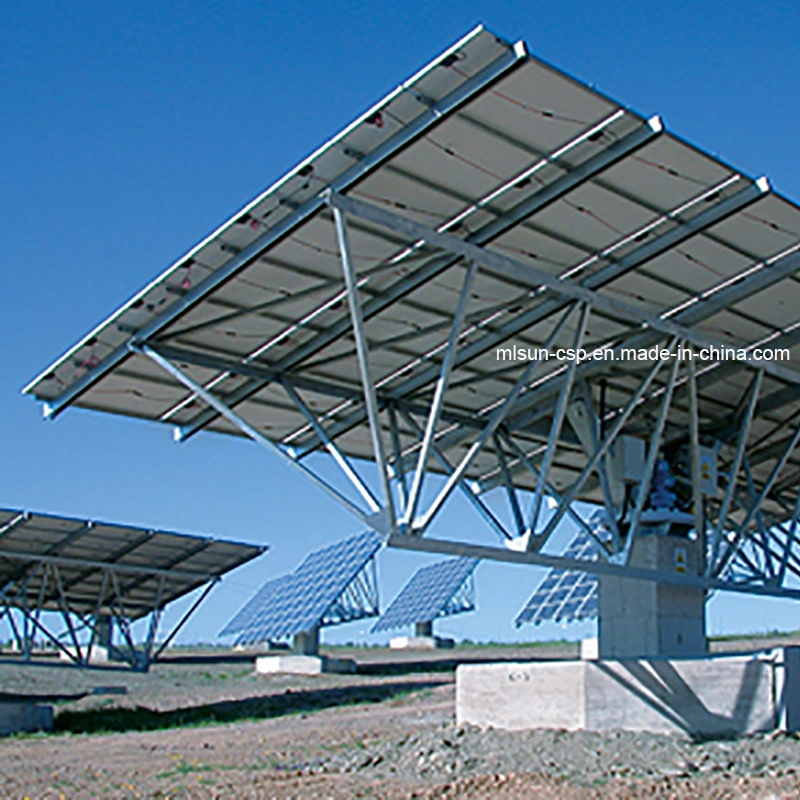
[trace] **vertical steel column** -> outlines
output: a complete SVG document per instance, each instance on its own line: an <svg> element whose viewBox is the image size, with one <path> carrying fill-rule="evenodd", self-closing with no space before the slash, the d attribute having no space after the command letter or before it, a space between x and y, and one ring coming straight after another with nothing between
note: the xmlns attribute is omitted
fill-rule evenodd
<svg viewBox="0 0 800 800"><path fill-rule="evenodd" d="M531 534L528 540L527 549L531 551L534 547L533 537L540 512L544 493L544 489L555 454L559 439L577 369L577 352L582 346L590 311L589 304L582 304L580 316L577 327L573 345L576 352L576 356L569 364L563 382L552 421L546 449L540 468L541 478L537 483L532 505L530 526L528 530Z"/></svg>
<svg viewBox="0 0 800 800"><path fill-rule="evenodd" d="M758 369L751 383L750 390L750 395L744 417L741 423L739 437L733 461L729 470L728 481L719 514L717 522L712 533L711 550L706 568L706 577L711 575L719 555L721 539L734 494L736 482L744 453L751 423L754 415L763 376L763 372Z"/></svg>
<svg viewBox="0 0 800 800"><path fill-rule="evenodd" d="M347 290L354 336L365 401L365 405L371 431L374 453L384 492L385 508L388 513L393 533L397 533L397 524L391 487L384 451L378 415L378 409L374 383L371 376L368 357L368 347L364 329L364 322L355 273L350 251L346 221L343 212L334 206L333 211L343 270Z"/></svg>
<svg viewBox="0 0 800 800"><path fill-rule="evenodd" d="M676 358L673 363L664 392L658 416L651 437L643 474L639 486L639 490L624 549L624 559L627 564L632 548L632 543L638 532L642 514L647 501L653 474L661 445L662 437L672 398L680 361Z"/></svg>
<svg viewBox="0 0 800 800"><path fill-rule="evenodd" d="M424 478L433 438L438 424L463 322L466 306L477 269L475 263L471 262L468 267L463 286L459 296L447 344L444 352L438 380L436 384L429 414L425 429L409 496L407 507L400 526L403 531L410 525L415 515ZM334 208L334 213L341 214Z"/></svg>
<svg viewBox="0 0 800 800"><path fill-rule="evenodd" d="M699 407L695 365L692 357L687 361L690 419L690 463L694 518L695 530L698 538L699 564L699 574L705 574L705 567L707 556L705 523L701 485L700 454Z"/></svg>

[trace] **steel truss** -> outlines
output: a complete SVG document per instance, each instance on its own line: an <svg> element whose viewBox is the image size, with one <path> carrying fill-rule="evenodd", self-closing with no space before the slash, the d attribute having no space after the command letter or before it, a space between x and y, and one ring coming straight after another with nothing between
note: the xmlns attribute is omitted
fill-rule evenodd
<svg viewBox="0 0 800 800"><path fill-rule="evenodd" d="M325 613L320 622L320 627L336 625L380 615L376 560L373 556L334 602Z"/></svg>
<svg viewBox="0 0 800 800"><path fill-rule="evenodd" d="M446 401L450 393L488 376L469 372L471 363L534 326L553 323L540 346L582 347L596 321L626 330L606 342L612 348L724 348L728 343L700 331L699 325L715 313L800 272L800 251L797 247L664 314L653 314L603 291L604 287L748 208L770 191L766 180L751 182L735 174L669 211L655 208L653 221L589 258L594 266L579 280L560 277L490 248L494 241L552 207L660 137L664 130L658 117L642 123L577 164L569 163L572 150L602 134L624 113L620 108L550 153L540 153L524 179L546 164L559 166L558 176L498 212L488 198L472 203L456 222L480 208L491 217L461 238L453 220L434 229L349 194L371 172L527 59L525 48L518 44L489 64L302 204L151 319L56 397L48 400L47 416L54 417L135 354L148 358L186 388L188 394L157 418L167 422L179 417L175 439L185 441L220 418L295 469L393 546L766 595L800 597L798 535L800 465L791 459L800 438L797 420L780 418L782 408L800 399L800 373L777 362L747 358L697 367L693 361L646 364L639 370L573 360L554 370L539 360L497 371L510 380L504 395L477 413L467 413ZM321 296L315 308L244 358L226 355L224 348L175 344L182 333L213 324L205 320L170 334L170 326L315 216L331 223L341 258L342 277L297 293ZM378 381L368 333L371 322L445 275L461 279L451 315L425 333L439 337L439 345ZM681 533L700 540L704 566L697 576L631 568L632 543L648 529L648 496L662 451L680 467ZM382 291L369 293L369 275L358 275L349 235L357 228L405 245L394 261L402 267ZM457 489L502 542L499 547L430 538L427 534ZM271 439L239 410L270 386L306 423L289 434ZM469 310L473 284L485 274L505 283L520 309L496 323L471 322ZM612 463L623 436L632 432L648 444L638 488L622 497ZM702 411L699 393L743 373L750 381L734 415L718 421ZM563 519L568 518L597 543L598 559L589 563L546 554ZM326 379L303 369L350 336L355 350L333 355L357 368L357 381ZM348 436L359 429L369 432L369 458L378 480L348 453ZM707 492L700 469L701 454L710 449L719 459L721 493ZM590 495L606 509L602 528L584 518L574 503ZM301 345L268 363L267 349L302 330ZM769 344L790 347L800 342L800 323L781 330ZM312 455L332 463L347 488L343 490L316 468ZM786 436L754 434L755 422L773 419ZM508 501L508 523L485 499L494 490ZM597 379L607 380L617 399L598 398ZM346 302L347 308L324 327L317 321ZM323 413L314 410L314 396L336 404ZM195 368L217 375L204 383L189 373ZM178 416L197 400L204 405L197 413ZM368 586L352 608L370 604ZM783 387L767 395L761 387L769 381ZM475 479L475 463L493 463ZM229 315L255 313L259 308L240 308ZM429 472L444 476L434 487ZM223 388L232 376L236 388Z"/></svg>
<svg viewBox="0 0 800 800"><path fill-rule="evenodd" d="M714 365L700 376L693 360L652 363L636 380L624 405L597 409L589 383L602 372L602 365L572 361L540 378L543 361L529 361L503 399L479 416L462 417L447 409L444 401L454 367L514 334L521 326L486 335L486 341L461 344L471 285L480 269L530 287L541 300L525 317L528 325L545 311L559 320L542 346L548 349L569 330L569 346L581 348L587 326L595 315L625 321L633 331L613 346L716 347L726 344L693 327L706 315L799 268L796 255L722 290L701 306L669 317L650 314L584 284L569 282L468 241L429 228L359 200L329 192L324 197L332 211L342 258L344 282L361 381L361 391L281 370L200 354L154 339L133 341L131 350L148 356L236 428L309 478L364 523L385 536L391 546L442 553L529 563L739 592L800 598L800 591L791 585L800 575L797 535L800 502L781 494L781 483L800 438L799 427L765 455L748 434L759 408L779 406L774 397L761 397L763 376L771 376L789 385L778 400L786 401L800 393L800 374L780 364L746 358L741 363ZM463 271L462 285L441 352L440 365L391 390L375 383L371 374L365 310L348 240L348 219L354 218L446 252L435 261ZM630 567L631 543L646 530L642 520L657 459L664 448L685 451L684 493L693 522L686 534L703 542L704 566L701 575L668 574ZM256 384L277 383L309 423L307 443L275 443L252 427L235 409L239 397L224 398L194 381L178 363L215 368L248 377ZM638 493L624 520L611 488L609 458L629 426L649 415L647 455ZM491 547L424 537L455 490L460 490L507 547ZM714 380L714 367L720 379L736 368L752 376L737 419L713 427L700 417L697 388ZM591 564L544 554L559 524L567 515L598 543L599 559ZM381 491L373 492L358 465L337 446L337 439L366 419ZM704 495L699 470L701 446L715 445L721 462L722 497ZM314 471L304 460L322 447L358 496L354 501ZM566 490L556 491L550 476L557 455L564 448L582 451L582 467ZM599 531L578 513L574 504L588 487L599 487L607 513L607 530ZM684 237L752 201L766 186L762 184L728 200L728 209L705 212L677 230ZM302 397L306 390L347 401L353 411L333 422L318 417ZM591 420L592 442L579 442L566 422L569 407L578 400ZM484 481L468 480L469 466L491 444L497 466ZM497 488L507 496L513 525L502 522L482 497ZM426 507L421 504L431 459L445 480ZM770 458L776 461L766 479L756 486L750 464ZM525 471L533 480L533 497L527 502L514 479ZM629 254L625 268L631 269L661 247L649 242L647 254ZM470 441L457 463L445 454L454 441ZM676 409L689 418L685 431L668 421ZM531 450L526 431L538 430L542 443ZM411 433L418 439L414 447L400 445ZM614 261L607 269L619 274L623 267ZM555 500L555 510L545 508L544 497ZM678 235L671 232L663 246L673 245Z"/></svg>
<svg viewBox="0 0 800 800"><path fill-rule="evenodd" d="M474 576L471 572L443 607L436 618L446 617L474 611L476 608L476 596L475 589Z"/></svg>
<svg viewBox="0 0 800 800"><path fill-rule="evenodd" d="M185 576L197 580L198 574L141 566L101 563L60 557L0 551L0 557L22 564L17 578L7 583L0 593L0 616L8 620L17 649L24 661L30 661L33 655L33 644L37 633L75 666L88 666L91 662L92 650L97 646L107 647L110 660L125 664L138 671L147 671L174 639L220 578L216 575L208 579L198 597L161 641L157 641L163 609L162 596L166 580L171 576ZM95 612L89 613L76 610L70 600L69 583L62 579L61 567L85 566L100 577L96 596L90 599ZM131 588L154 577L158 578L158 586L152 606L133 605L128 593ZM136 645L130 628L134 622L145 619L148 631L143 643ZM26 588L31 582L39 584L36 600L32 603ZM121 644L113 644L113 630L121 636ZM90 598L81 597L81 606L85 607ZM60 631L55 629L56 619L64 626ZM49 609L55 602L57 610Z"/></svg>

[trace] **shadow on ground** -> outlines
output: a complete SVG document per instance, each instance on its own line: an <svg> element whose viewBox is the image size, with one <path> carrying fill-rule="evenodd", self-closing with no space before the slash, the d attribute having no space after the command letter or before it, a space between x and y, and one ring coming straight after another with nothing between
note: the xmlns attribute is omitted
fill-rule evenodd
<svg viewBox="0 0 800 800"><path fill-rule="evenodd" d="M280 694L260 696L164 711L155 710L140 706L133 708L105 708L73 711L67 710L58 713L54 721L54 731L78 733L147 731L177 727L273 718L295 713L312 712L334 707L379 702L408 695L414 692L443 685L440 681L402 682L299 691L288 689Z"/></svg>

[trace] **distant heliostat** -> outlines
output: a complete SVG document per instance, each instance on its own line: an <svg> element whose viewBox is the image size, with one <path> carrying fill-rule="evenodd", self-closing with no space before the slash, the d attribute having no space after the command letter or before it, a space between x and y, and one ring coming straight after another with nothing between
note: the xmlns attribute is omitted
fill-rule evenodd
<svg viewBox="0 0 800 800"><path fill-rule="evenodd" d="M259 591L232 619L222 631L221 635L239 633L235 644L252 644L276 640L314 629L379 615L374 557L381 545L381 539L374 533L368 532L314 552L309 555L295 571L267 582Z"/></svg>
<svg viewBox="0 0 800 800"><path fill-rule="evenodd" d="M454 558L421 568L411 578L383 615L372 628L372 632L378 632L423 622L430 622L437 618L475 610L475 605L472 575L480 560L469 558Z"/></svg>
<svg viewBox="0 0 800 800"><path fill-rule="evenodd" d="M598 613L598 581L596 576L590 573L557 569L551 569L515 620L516 627L526 623L538 624L544 621L567 622L596 617ZM564 558L594 560L596 556L595 546L585 534L580 533L572 541L564 554Z"/></svg>

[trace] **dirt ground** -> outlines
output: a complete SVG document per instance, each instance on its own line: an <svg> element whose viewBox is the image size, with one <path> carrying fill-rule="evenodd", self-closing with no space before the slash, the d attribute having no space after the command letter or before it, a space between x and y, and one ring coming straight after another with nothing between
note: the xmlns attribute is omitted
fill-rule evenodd
<svg viewBox="0 0 800 800"><path fill-rule="evenodd" d="M794 798L800 796L800 740L792 735L772 734L727 741L693 742L669 736L628 732L498 731L454 726L454 661L572 656L563 649L509 649L441 652L432 660L420 653L398 656L379 651L358 652L361 674L348 676L255 676L250 658L228 659L194 657L154 666L150 673L0 664L0 690L57 697L54 733L0 738L0 798L38 798L526 798Z"/></svg>

